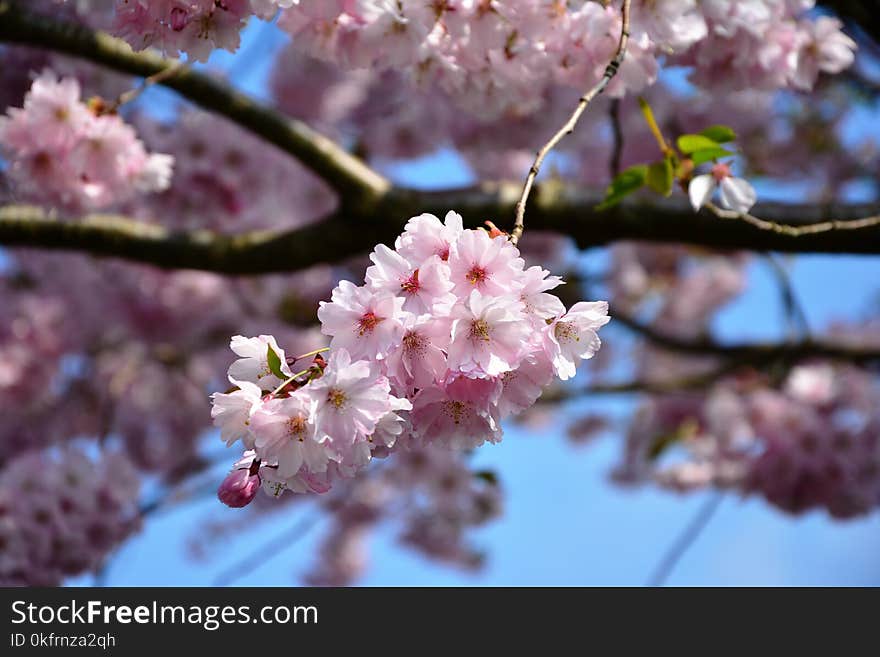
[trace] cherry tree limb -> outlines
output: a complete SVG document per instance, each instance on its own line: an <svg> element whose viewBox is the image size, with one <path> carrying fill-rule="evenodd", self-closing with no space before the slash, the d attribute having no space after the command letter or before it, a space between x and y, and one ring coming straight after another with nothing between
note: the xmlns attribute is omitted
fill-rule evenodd
<svg viewBox="0 0 880 657"><path fill-rule="evenodd" d="M831 342L810 338L795 342L791 341L780 343L719 343L711 339L688 339L666 333L641 323L619 309L611 308L609 313L614 323L624 326L659 347L669 351L697 356L714 356L726 359L740 366L752 365L757 366L775 363L793 364L811 358L826 358L861 365L880 364L880 347L867 347L839 342ZM688 387L686 383L673 382L672 388ZM646 382L634 382L635 388ZM656 385L661 388L667 384L661 382Z"/></svg>
<svg viewBox="0 0 880 657"><path fill-rule="evenodd" d="M319 263L338 261L371 250L376 243L391 243L409 217L426 211L441 215L451 208L462 213L467 223L477 226L484 220L505 215L513 209L518 191L517 183L493 183L474 188L429 192L393 189L372 209L339 210L314 224L290 230L270 230L225 234L207 230L177 231L165 226L116 215L96 215L63 219L31 205L0 206L0 245L32 247L110 256L170 269L197 269L228 274L262 274L298 271ZM531 229L555 231L572 237L582 250L626 240L689 244L710 249L774 251L796 253L840 253L880 255L880 226L796 237L758 229L743 222L721 222L707 214L694 214L687 203L656 202L649 204L630 201L603 212L593 210L600 197L577 189L550 185L538 187L530 203L529 216ZM766 204L759 206L761 213L787 223L806 225L827 219L880 211L877 206L829 206Z"/></svg>
<svg viewBox="0 0 880 657"><path fill-rule="evenodd" d="M162 225L143 222L120 216L102 214L90 215L74 221L65 221L32 206L10 206L0 209L0 244L7 246L30 246L48 250L79 251L96 255L117 257L166 269L192 269L229 274L252 274L301 270L323 262L340 260L368 249L367 240L384 238L368 225L359 228L355 237L350 224L338 215L331 215L320 223L283 231L252 231L229 235L221 234L207 230L175 231Z"/></svg>
<svg viewBox="0 0 880 657"><path fill-rule="evenodd" d="M17 2L0 1L0 41L36 46L82 58L120 72L155 80L209 111L222 115L293 156L340 194L343 205L356 205L362 202L368 203L383 195L391 186L387 180L340 146L302 122L259 104L225 83L148 51L134 53L126 42L99 31L26 12Z"/></svg>

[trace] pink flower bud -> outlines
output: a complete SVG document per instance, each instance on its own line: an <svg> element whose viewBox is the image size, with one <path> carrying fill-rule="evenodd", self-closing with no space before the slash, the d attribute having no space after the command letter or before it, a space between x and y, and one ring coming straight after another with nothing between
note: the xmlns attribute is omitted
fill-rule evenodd
<svg viewBox="0 0 880 657"><path fill-rule="evenodd" d="M713 166L711 170L711 174L716 181L719 182L726 178L731 177L732 175L729 165L725 163L718 163Z"/></svg>
<svg viewBox="0 0 880 657"><path fill-rule="evenodd" d="M180 32L185 28L189 22L189 17L184 9L176 7L177 8L172 9L170 17L170 25L173 31Z"/></svg>
<svg viewBox="0 0 880 657"><path fill-rule="evenodd" d="M218 490L218 499L231 508L240 508L249 504L255 497L260 487L260 478L258 474L250 474L250 469L239 469L231 471L221 484Z"/></svg>

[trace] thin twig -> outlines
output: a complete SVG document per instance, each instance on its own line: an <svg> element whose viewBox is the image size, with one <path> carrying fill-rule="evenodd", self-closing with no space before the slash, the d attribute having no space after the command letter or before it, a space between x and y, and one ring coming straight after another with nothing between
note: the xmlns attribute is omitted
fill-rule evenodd
<svg viewBox="0 0 880 657"><path fill-rule="evenodd" d="M121 106L134 101L150 87L159 84L188 69L192 64L179 62L143 79L143 81L137 86L120 94L112 103L101 109L101 113L111 114L117 112Z"/></svg>
<svg viewBox="0 0 880 657"><path fill-rule="evenodd" d="M842 221L834 220L795 226L762 219L745 212L740 212L723 209L711 202L706 202L705 207L718 217L724 219L731 219L744 221L759 229L793 237L821 233L838 230L857 230L880 225L880 215L875 215L858 219Z"/></svg>
<svg viewBox="0 0 880 657"><path fill-rule="evenodd" d="M537 176L546 157L553 148L566 136L573 132L581 116L593 99L604 91L607 86L617 73L625 57L629 36L629 25L631 0L623 0L621 15L622 24L621 33L616 52L599 82L581 97L577 106L572 114L566 122L537 153L536 158L529 171L519 200L516 205L514 226L510 236L510 240L514 245L519 241L524 230L524 218L527 201Z"/></svg>
<svg viewBox="0 0 880 657"><path fill-rule="evenodd" d="M647 582L647 586L654 587L662 587L676 566L687 551L701 535L717 511L724 497L722 491L716 491L701 505L697 513L669 549Z"/></svg>
<svg viewBox="0 0 880 657"><path fill-rule="evenodd" d="M789 273L782 263L771 253L764 253L764 260L769 264L772 271L777 280L783 305L789 325L789 336L792 341L799 337L807 340L811 334L805 311L795 292Z"/></svg>
<svg viewBox="0 0 880 657"><path fill-rule="evenodd" d="M283 533L261 544L253 551L245 557L217 575L212 585L219 587L228 585L253 571L256 566L265 564L269 558L277 556L285 549L291 546L298 540L305 536L317 522L320 516L316 513L299 519Z"/></svg>
<svg viewBox="0 0 880 657"><path fill-rule="evenodd" d="M610 175L613 180L621 171L621 161L624 142L624 137L621 124L620 109L620 99L614 99L611 103L609 109L609 117L611 125L613 139L611 157L609 163Z"/></svg>

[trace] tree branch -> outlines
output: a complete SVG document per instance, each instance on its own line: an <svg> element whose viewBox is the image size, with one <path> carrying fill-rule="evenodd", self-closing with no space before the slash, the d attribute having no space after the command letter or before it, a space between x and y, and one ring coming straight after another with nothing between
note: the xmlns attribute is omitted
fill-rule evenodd
<svg viewBox="0 0 880 657"><path fill-rule="evenodd" d="M827 220L806 225L794 226L760 218L749 213L723 209L708 201L704 206L719 218L723 219L744 221L761 230L769 231L794 237L844 230L860 230L880 225L880 214L846 221L832 220Z"/></svg>
<svg viewBox="0 0 880 657"><path fill-rule="evenodd" d="M792 364L811 358L821 358L861 365L880 364L880 347L869 347L810 339L797 342L773 343L736 343L722 344L709 339L691 340L668 334L643 324L622 311L612 307L609 312L613 322L621 325L640 335L658 347L671 351L698 356L716 356L739 366L746 365L758 366L774 363ZM686 387L684 383L677 381L672 385L676 388ZM667 382L659 382L657 386L665 386ZM695 385L699 388L700 382L696 380ZM645 385L644 381L634 385Z"/></svg>
<svg viewBox="0 0 880 657"><path fill-rule="evenodd" d="M257 274L300 270L323 262L340 260L363 252L369 241L386 237L375 232L370 225L359 227L355 236L349 222L334 214L320 223L286 231L256 231L230 235L224 235L205 230L175 232L165 227L113 215L91 215L75 221L64 221L32 206L11 206L0 209L0 243L9 246L35 246L43 249L67 251L80 251L154 265L166 269L194 269L229 274Z"/></svg>
<svg viewBox="0 0 880 657"><path fill-rule="evenodd" d="M161 226L114 215L96 215L65 221L32 206L12 205L0 208L0 244L89 253L117 257L169 269L198 269L229 274L261 274L297 271L322 262L334 262L371 250L376 243L392 243L407 218L428 211L442 216L449 209L457 210L474 226L484 219L504 216L514 208L520 188L516 183L491 183L472 188L430 192L392 190L373 209L340 210L316 224L287 231L261 231L227 235L206 230L177 231ZM601 196L550 183L537 187L529 206L531 229L556 231L571 236L582 250L624 240L689 244L716 249L820 253L880 254L880 226L796 237L758 229L743 222L720 221L708 214L694 214L688 204L662 201L650 204L627 202L601 213L593 210ZM879 212L876 206L831 206L762 204L761 214L789 224L806 224L827 218Z"/></svg>
<svg viewBox="0 0 880 657"><path fill-rule="evenodd" d="M381 197L390 187L390 183L363 162L305 124L259 104L212 77L179 66L177 60L169 60L151 52L136 53L122 40L84 27L29 13L12 1L0 1L0 41L37 46L82 58L126 74L155 79L205 109L226 117L295 157L340 194L342 206L355 206L363 202L370 203Z"/></svg>
<svg viewBox="0 0 880 657"><path fill-rule="evenodd" d="M880 17L874 4L863 0L825 0L821 4L831 9L847 22L857 25L863 32L877 43L880 43Z"/></svg>
<svg viewBox="0 0 880 657"><path fill-rule="evenodd" d="M516 205L514 226L510 236L510 241L516 245L524 232L524 218L527 202L533 186L545 158L565 136L572 134L581 116L593 100L602 93L617 73L625 57L629 36L630 10L631 0L623 0L621 11L621 31L617 48L613 57L607 66L601 79L594 86L581 96L575 109L563 126L557 130L545 145L539 150L526 178L520 198Z"/></svg>

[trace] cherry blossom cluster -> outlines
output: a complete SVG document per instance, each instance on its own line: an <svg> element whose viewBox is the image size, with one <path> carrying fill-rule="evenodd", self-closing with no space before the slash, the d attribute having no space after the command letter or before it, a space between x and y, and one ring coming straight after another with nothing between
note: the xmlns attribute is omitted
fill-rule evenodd
<svg viewBox="0 0 880 657"><path fill-rule="evenodd" d="M303 0L284 12L279 24L294 36L295 47L346 66L406 69L419 83L437 84L473 111L489 116L511 109L519 115L540 107L542 90L551 82L581 89L598 79L613 56L621 30L621 15L617 3L576 2L568 3L539 0L456 0L433 3L409 0L387 1ZM751 0L747 2L678 0L638 0L631 5L631 35L626 58L608 93L615 96L640 91L656 80L660 57L694 66L693 80L707 86L723 84L729 88L812 88L820 71L836 73L851 65L855 43L840 31L840 22L827 17L801 18L813 5L813 0Z"/></svg>
<svg viewBox="0 0 880 657"><path fill-rule="evenodd" d="M299 0L116 0L116 12L113 26L116 33L125 39L136 49L156 47L173 56L185 53L188 57L197 61L205 61L215 49L221 49L233 52L239 48L240 32L249 17L255 14L270 18L279 7L291 7Z"/></svg>
<svg viewBox="0 0 880 657"><path fill-rule="evenodd" d="M381 470L355 479L337 495L326 498L324 505L333 522L322 543L317 560L306 575L306 581L311 585L350 586L363 572L367 564L367 536L380 522L392 520L398 527L399 541L431 558L466 569L474 569L482 564L483 555L468 539L468 532L485 524L500 515L502 503L500 486L490 473L471 471L461 452L414 446L401 452ZM392 501L396 509L394 518L388 509Z"/></svg>
<svg viewBox="0 0 880 657"><path fill-rule="evenodd" d="M747 89L776 89L788 87L803 90L812 90L820 73L839 73L853 63L856 43L841 31L841 21L827 16L802 17L803 13L815 5L815 0L712 0L699 3L707 25L706 38L700 40L676 62L694 66L692 81L709 90L725 92ZM672 5L684 3L666 2L659 4Z"/></svg>
<svg viewBox="0 0 880 657"><path fill-rule="evenodd" d="M626 440L622 459L612 475L617 482L628 485L649 481L674 491L687 491L712 486L764 497L769 503L793 514L822 508L835 517L846 518L869 513L880 504L880 398L873 373L853 366L816 361L792 367L780 382L748 368L720 379L706 389L655 394L646 398L626 424ZM707 333L714 314L744 290L746 257L694 256L681 247L660 247L645 245L619 245L613 249L612 290L618 306L635 315L650 306L656 310L651 326L664 334L696 340ZM647 381L676 381L717 371L721 363L717 357L687 357L645 344L640 348L636 376ZM833 326L830 335L852 345L877 346L877 321L864 324Z"/></svg>
<svg viewBox="0 0 880 657"><path fill-rule="evenodd" d="M601 345L596 331L609 321L606 302L578 302L567 310L559 298L549 292L563 282L539 266L526 268L517 248L499 231L465 230L460 215L450 211L443 221L428 213L410 219L393 249L381 244L373 251L364 286L342 281L317 311L322 331L331 338L327 360L320 353L304 371L293 374L285 354L272 336L234 337L230 346L239 357L227 372L234 391L214 394L212 416L228 446L240 440L247 451L220 488L220 498L232 507L248 504L261 484L277 494L284 490L325 492L336 478L351 478L376 455L383 456L403 442L462 450L502 440L501 420L531 407L554 377L564 380L574 377L577 363L594 355Z"/></svg>
<svg viewBox="0 0 880 657"><path fill-rule="evenodd" d="M706 394L680 394L655 397L642 406L629 432L626 465L618 470L618 479L632 481L651 478L663 486L679 490L690 490L711 485L763 496L771 504L793 514L824 507L833 517L847 518L868 513L880 504L880 398L868 374L855 368L816 363L794 367L779 391L757 381L735 380L719 383ZM681 444L685 458L665 457L666 447Z"/></svg>
<svg viewBox="0 0 880 657"><path fill-rule="evenodd" d="M164 193L139 198L126 211L146 221L165 216L167 224L182 229L204 228L207 216L212 229L232 232L276 227L274 217L285 216L285 225L291 228L304 225L330 212L337 202L326 186L297 161L252 135L209 113L187 109L181 111L174 125L160 122L143 115L133 116L132 123L151 150L174 154L174 174L172 183Z"/></svg>
<svg viewBox="0 0 880 657"><path fill-rule="evenodd" d="M68 576L98 567L109 552L139 527L137 478L131 463L123 454L104 451L96 461L76 447L67 446L52 452L28 452L13 458L0 474L0 583L4 586L57 586Z"/></svg>
<svg viewBox="0 0 880 657"><path fill-rule="evenodd" d="M103 207L126 200L138 194L165 190L169 185L174 157L164 154L149 154L133 129L114 114L102 113L82 101L79 81L69 77L60 79L48 69L34 80L21 108L10 108L6 116L0 118L0 140L3 156L9 160L9 175L15 185L16 192L31 199L70 209L90 209Z"/></svg>

